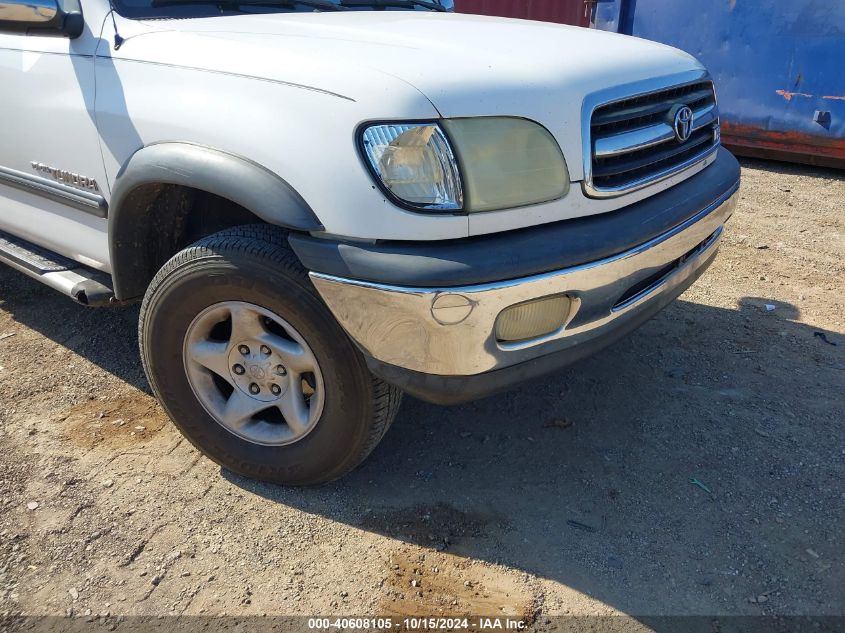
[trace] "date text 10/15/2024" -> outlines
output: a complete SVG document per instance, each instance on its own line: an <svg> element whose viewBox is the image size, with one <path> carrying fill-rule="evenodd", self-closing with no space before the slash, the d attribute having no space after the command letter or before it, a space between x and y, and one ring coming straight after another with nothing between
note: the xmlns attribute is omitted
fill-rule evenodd
<svg viewBox="0 0 845 633"><path fill-rule="evenodd" d="M405 617L401 618L379 617L363 618L308 618L308 630L389 630L393 629L419 631L452 631L456 630L489 631L503 630L521 631L527 628L527 621L518 619L495 617L457 618L429 617Z"/></svg>

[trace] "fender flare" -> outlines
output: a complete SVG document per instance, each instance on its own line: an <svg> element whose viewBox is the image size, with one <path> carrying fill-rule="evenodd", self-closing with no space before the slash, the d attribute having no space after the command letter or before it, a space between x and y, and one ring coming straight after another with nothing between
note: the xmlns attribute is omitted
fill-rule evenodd
<svg viewBox="0 0 845 633"><path fill-rule="evenodd" d="M144 292L148 274L146 263L138 251L139 241L144 239L142 229L148 220L151 199L132 195L134 191L145 185L184 185L225 198L242 206L267 223L286 228L305 232L322 231L324 227L304 199L281 177L261 165L241 156L189 142L163 142L148 145L135 152L119 171L113 187L108 213L109 248L115 294L119 298L126 299L138 296Z"/></svg>

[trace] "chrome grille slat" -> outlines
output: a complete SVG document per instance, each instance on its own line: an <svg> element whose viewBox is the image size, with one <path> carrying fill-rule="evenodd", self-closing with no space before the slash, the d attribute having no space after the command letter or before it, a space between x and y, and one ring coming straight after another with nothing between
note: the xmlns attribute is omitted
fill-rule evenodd
<svg viewBox="0 0 845 633"><path fill-rule="evenodd" d="M591 158L585 180L585 188L588 194L601 197L624 194L665 178L687 168L715 152L719 145L719 117L713 85L709 79L702 79L693 82L623 98L596 106L590 116L590 144ZM693 112L691 136L685 141L678 141L672 117L677 106L689 106Z"/></svg>
<svg viewBox="0 0 845 633"><path fill-rule="evenodd" d="M670 124L664 122L597 139L595 143L594 157L601 158L631 152L675 139L674 130ZM696 130L708 125L712 125L717 120L716 106L712 104L694 112L693 130Z"/></svg>
<svg viewBox="0 0 845 633"><path fill-rule="evenodd" d="M595 127L600 126L604 126L640 117L644 117L657 115L661 115L673 105L677 102L674 97L658 103L639 106L627 107L622 109L595 115L591 124ZM686 103L691 107L695 104L708 100L712 95L712 90L701 90L684 97Z"/></svg>
<svg viewBox="0 0 845 633"><path fill-rule="evenodd" d="M697 134L693 134L685 144L681 145L673 143L661 148L656 152L649 152L642 155L638 155L633 158L622 156L616 161L608 161L609 164L597 165L592 176L602 178L617 175L621 175L627 172L637 170L682 154L709 141L713 137L708 130L700 130Z"/></svg>

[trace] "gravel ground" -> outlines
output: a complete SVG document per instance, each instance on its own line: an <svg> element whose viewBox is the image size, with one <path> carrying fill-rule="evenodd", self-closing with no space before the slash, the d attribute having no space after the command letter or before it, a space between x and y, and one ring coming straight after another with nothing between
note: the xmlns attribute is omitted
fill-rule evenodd
<svg viewBox="0 0 845 633"><path fill-rule="evenodd" d="M0 614L69 615L116 626L122 616L304 614L482 614L527 617L540 629L554 615L679 615L844 615L843 530L845 439L845 179L843 173L746 160L741 200L717 262L692 290L635 334L589 360L509 394L458 407L440 408L407 398L390 434L365 464L345 480L316 489L287 489L248 481L221 470L181 439L148 392L136 349L137 308L108 311L82 308L10 269L0 268Z"/></svg>

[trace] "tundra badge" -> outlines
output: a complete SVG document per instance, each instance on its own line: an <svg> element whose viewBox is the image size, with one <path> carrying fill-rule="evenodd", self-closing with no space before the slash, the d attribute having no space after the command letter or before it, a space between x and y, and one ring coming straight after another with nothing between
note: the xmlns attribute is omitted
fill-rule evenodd
<svg viewBox="0 0 845 633"><path fill-rule="evenodd" d="M98 184L95 179L84 176L71 172L46 165L36 161L32 161L31 165L33 169L52 178L60 183L73 187L99 193L100 189Z"/></svg>

